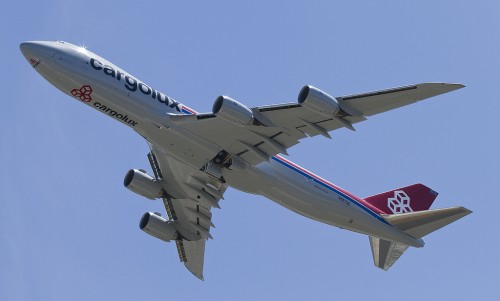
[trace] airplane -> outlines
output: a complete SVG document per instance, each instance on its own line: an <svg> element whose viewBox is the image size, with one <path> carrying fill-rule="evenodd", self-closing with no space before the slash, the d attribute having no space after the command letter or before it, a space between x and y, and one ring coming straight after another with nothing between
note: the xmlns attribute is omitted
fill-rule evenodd
<svg viewBox="0 0 500 301"><path fill-rule="evenodd" d="M416 184L364 198L360 198L320 177L286 158L288 149L304 138L320 135L331 139L329 132L343 128L354 130L354 124L365 121L368 117L462 88L462 84L436 83L424 83L359 94L335 97L311 85L304 86L300 91L296 102L261 106L250 108L227 96L217 96L211 112L199 113L157 90L105 59L82 47L63 41L31 41L20 44L20 50L32 67L52 85L78 101L124 124L146 139L150 149L147 156L153 175L148 175L144 169L131 169L125 175L124 186L135 193L152 200L161 199L167 212L165 217L155 211L143 214L139 224L141 230L165 242L175 242L180 260L191 273L202 280L206 240L212 239L212 208L220 208L219 203L228 187L252 194L261 195L301 215L320 222L368 236L375 266L387 271L410 246L420 248L424 246L423 237L473 212L461 206L441 209L429 209L439 193L422 184Z"/></svg>

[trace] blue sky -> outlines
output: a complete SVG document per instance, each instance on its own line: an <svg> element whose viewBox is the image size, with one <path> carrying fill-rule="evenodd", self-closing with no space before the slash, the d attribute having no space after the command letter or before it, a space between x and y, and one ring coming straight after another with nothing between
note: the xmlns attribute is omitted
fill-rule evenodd
<svg viewBox="0 0 500 301"><path fill-rule="evenodd" d="M425 299L466 300L480 295L489 300L499 295L500 246L496 233L500 226L498 215L499 126L500 6L499 1L350 1L342 5L331 1L274 1L237 3L233 1L170 1L133 2L91 1L10 1L0 11L2 100L0 104L0 192L0 300L86 300L156 298L174 300L237 300L368 298L418 300ZM464 205L475 213L427 237L425 249L410 249L387 273L373 267L368 238L306 219L262 197L229 190L214 217L213 239L207 243L204 283L196 279L179 263L175 248L141 232L137 225L144 211L162 211L161 204L140 197L123 188L122 180L128 168L149 168L146 157L147 145L139 135L108 117L91 110L55 89L32 69L19 52L18 44L27 40L63 40L85 46L149 84L199 111L209 111L217 95L226 94L250 106L294 101L302 85L311 84L338 96L422 82L459 82L467 88L375 117L357 126L357 132L341 130L332 133L332 141L319 137L306 140L290 150L290 159L361 197L420 182L440 192L433 208Z"/></svg>

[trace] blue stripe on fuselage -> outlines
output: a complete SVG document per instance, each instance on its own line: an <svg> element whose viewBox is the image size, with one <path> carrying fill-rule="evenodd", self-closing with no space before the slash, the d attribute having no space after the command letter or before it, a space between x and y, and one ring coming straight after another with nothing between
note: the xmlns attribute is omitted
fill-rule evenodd
<svg viewBox="0 0 500 301"><path fill-rule="evenodd" d="M388 222L386 221L379 215L368 208L351 197L340 191L334 187L329 185L310 175L293 166L286 162L281 160L275 156L271 158L277 162L290 169L302 175L320 185L340 195L348 200L378 220L388 224Z"/></svg>

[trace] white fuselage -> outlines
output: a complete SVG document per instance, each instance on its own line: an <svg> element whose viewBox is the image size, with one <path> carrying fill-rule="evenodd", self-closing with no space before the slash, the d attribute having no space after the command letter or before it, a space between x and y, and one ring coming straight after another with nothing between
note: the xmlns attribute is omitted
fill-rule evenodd
<svg viewBox="0 0 500 301"><path fill-rule="evenodd" d="M63 92L91 107L115 119L131 128L165 153L179 161L193 168L199 169L216 155L221 150L214 147L203 138L188 132L170 122L168 114L194 114L194 111L153 88L106 60L83 48L64 42L33 42L21 44L21 49L34 68L46 79ZM324 223L388 240L399 242L416 247L423 247L423 241L414 238L387 223L374 208L360 199L289 161L281 156L274 156L271 161L252 166L248 163L244 169L233 168L222 171L227 184L239 190L264 196L299 214Z"/></svg>

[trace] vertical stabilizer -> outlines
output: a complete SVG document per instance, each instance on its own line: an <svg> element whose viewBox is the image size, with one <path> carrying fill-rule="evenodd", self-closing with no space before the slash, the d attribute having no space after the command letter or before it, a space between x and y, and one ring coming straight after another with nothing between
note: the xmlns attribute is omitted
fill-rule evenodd
<svg viewBox="0 0 500 301"><path fill-rule="evenodd" d="M364 200L387 214L397 214L420 211L429 209L439 193L422 184L415 184L409 186L393 190L372 196L365 198Z"/></svg>

